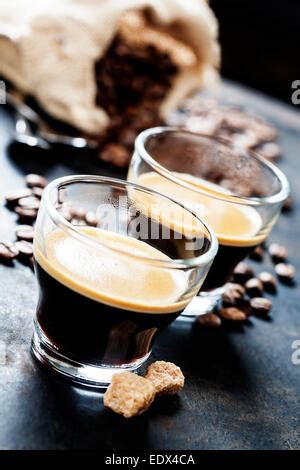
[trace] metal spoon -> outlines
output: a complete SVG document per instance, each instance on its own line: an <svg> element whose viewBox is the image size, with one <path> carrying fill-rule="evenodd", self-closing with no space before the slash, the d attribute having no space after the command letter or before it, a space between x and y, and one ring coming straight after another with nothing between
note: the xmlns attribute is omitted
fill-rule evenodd
<svg viewBox="0 0 300 470"><path fill-rule="evenodd" d="M26 104L22 100L19 96L11 93L6 93L6 101L16 112L15 116L16 120L15 127L15 137L17 141L32 146L32 147L36 146L44 149L49 150L51 146L57 144L70 146L74 148L88 148L93 149L97 147L98 143L94 140L81 137L71 136L56 133L53 131L46 131L47 124L45 122L39 115L39 114Z"/></svg>

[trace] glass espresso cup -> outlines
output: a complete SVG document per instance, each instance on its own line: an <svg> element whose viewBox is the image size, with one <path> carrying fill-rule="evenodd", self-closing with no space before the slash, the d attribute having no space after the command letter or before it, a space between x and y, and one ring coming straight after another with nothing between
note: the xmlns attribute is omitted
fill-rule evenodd
<svg viewBox="0 0 300 470"><path fill-rule="evenodd" d="M206 276L217 250L217 241L215 236L197 215L165 196L153 191L124 181L96 176L72 176L58 179L49 184L44 191L35 229L34 250L35 268L39 286L39 299L36 312L32 349L36 358L54 370L84 385L97 386L106 386L114 373L139 368L149 356L154 339L159 331L176 319L199 290Z"/></svg>
<svg viewBox="0 0 300 470"><path fill-rule="evenodd" d="M135 150L128 173L128 180L168 195L191 209L210 225L217 235L219 248L216 258L199 294L182 314L187 317L201 314L211 310L219 299L225 284L231 279L235 266L249 254L253 249L264 241L278 217L283 203L289 192L289 186L286 177L278 168L256 154L232 146L218 139L176 128L160 127L146 130L137 137L135 144Z"/></svg>

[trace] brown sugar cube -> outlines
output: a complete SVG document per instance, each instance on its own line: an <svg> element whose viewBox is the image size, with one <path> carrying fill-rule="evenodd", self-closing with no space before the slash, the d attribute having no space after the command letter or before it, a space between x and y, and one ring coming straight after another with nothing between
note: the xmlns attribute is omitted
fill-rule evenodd
<svg viewBox="0 0 300 470"><path fill-rule="evenodd" d="M156 361L149 366L145 377L152 382L155 388L157 396L158 395L175 394L183 388L185 379L183 374L180 368L174 364L170 362L160 361Z"/></svg>
<svg viewBox="0 0 300 470"><path fill-rule="evenodd" d="M155 388L152 382L143 377L137 375L131 372L122 372L124 373L114 374L111 382L104 395L104 405L116 413L120 414L125 417L129 418L142 413L146 411L154 400L155 394Z"/></svg>

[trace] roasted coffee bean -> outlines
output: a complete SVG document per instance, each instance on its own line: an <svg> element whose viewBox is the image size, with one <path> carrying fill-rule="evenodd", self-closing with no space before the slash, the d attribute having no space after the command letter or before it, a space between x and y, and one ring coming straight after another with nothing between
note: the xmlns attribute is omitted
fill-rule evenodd
<svg viewBox="0 0 300 470"><path fill-rule="evenodd" d="M288 212L292 211L294 203L292 196L289 196L285 201L283 204L282 211L284 212Z"/></svg>
<svg viewBox="0 0 300 470"><path fill-rule="evenodd" d="M28 196L30 197L25 197L20 199L18 202L18 206L19 206L25 209L31 209L38 210L40 205L40 200L34 196Z"/></svg>
<svg viewBox="0 0 300 470"><path fill-rule="evenodd" d="M268 315L272 307L272 303L269 299L261 297L255 297L250 300L250 304L251 310L253 314L264 315Z"/></svg>
<svg viewBox="0 0 300 470"><path fill-rule="evenodd" d="M32 226L28 225L20 225L16 227L16 236L18 240L32 241L34 236L34 230Z"/></svg>
<svg viewBox="0 0 300 470"><path fill-rule="evenodd" d="M237 130L243 130L252 131L256 136L258 142L268 141L272 141L276 139L278 134L275 128L270 125L265 121L255 116L246 113L240 110L226 107L221 109L223 121L222 126L230 129L234 132Z"/></svg>
<svg viewBox="0 0 300 470"><path fill-rule="evenodd" d="M16 247L19 252L19 256L30 257L33 255L33 244L27 241L23 240L21 241L17 241L14 246Z"/></svg>
<svg viewBox="0 0 300 470"><path fill-rule="evenodd" d="M148 93L153 100L159 100L163 98L165 94L166 91L165 86L159 83L156 83L154 82L149 89ZM141 85L143 91L144 86L143 79Z"/></svg>
<svg viewBox="0 0 300 470"><path fill-rule="evenodd" d="M43 188L47 185L47 181L43 176L36 174L27 174L25 178L26 185L31 188L34 187L38 187Z"/></svg>
<svg viewBox="0 0 300 470"><path fill-rule="evenodd" d="M211 117L209 118L205 116L194 116L196 115L189 117L185 120L184 125L185 128L193 132L199 132L209 136L213 136L216 132L219 124L219 121L217 117Z"/></svg>
<svg viewBox="0 0 300 470"><path fill-rule="evenodd" d="M33 195L38 198L41 199L43 192L43 188L39 187L33 187L32 190Z"/></svg>
<svg viewBox="0 0 300 470"><path fill-rule="evenodd" d="M11 261L16 258L19 254L19 252L16 246L13 244L9 242L0 242L0 260L7 261Z"/></svg>
<svg viewBox="0 0 300 470"><path fill-rule="evenodd" d="M32 222L36 219L37 215L37 210L33 209L28 209L17 206L14 210L19 217L20 221L27 222Z"/></svg>
<svg viewBox="0 0 300 470"><path fill-rule="evenodd" d="M245 288L241 285L236 283L229 283L225 285L225 290L222 295L222 300L224 305L234 305L244 298L244 296L246 292Z"/></svg>
<svg viewBox="0 0 300 470"><path fill-rule="evenodd" d="M261 261L263 260L264 252L263 248L260 246L258 246L250 253L249 257L253 260L257 261Z"/></svg>
<svg viewBox="0 0 300 470"><path fill-rule="evenodd" d="M280 263L275 266L276 275L277 274L281 281L288 283L293 281L295 274L295 269L293 265L286 263Z"/></svg>
<svg viewBox="0 0 300 470"><path fill-rule="evenodd" d="M250 316L251 314L250 304L249 299L245 298L244 298L240 300L237 306L239 310L240 310L245 313L246 316Z"/></svg>
<svg viewBox="0 0 300 470"><path fill-rule="evenodd" d="M220 327L222 323L221 318L215 314L213 313L206 313L208 314L200 315L198 316L196 320L198 325L206 327Z"/></svg>
<svg viewBox="0 0 300 470"><path fill-rule="evenodd" d="M254 272L252 268L246 263L244 262L240 262L236 267L234 270L233 276L234 282L241 284L244 284L246 281L254 276Z"/></svg>
<svg viewBox="0 0 300 470"><path fill-rule="evenodd" d="M25 197L27 197L32 196L32 192L31 189L27 188L22 188L24 189L15 190L8 192L5 196L6 203L7 205L12 207L17 205L19 200Z"/></svg>
<svg viewBox="0 0 300 470"><path fill-rule="evenodd" d="M250 130L246 130L242 133L234 133L232 136L232 144L238 147L242 147L248 149L250 149L254 147L259 143L259 139L257 135L257 134Z"/></svg>
<svg viewBox="0 0 300 470"><path fill-rule="evenodd" d="M87 224L87 225L96 227L98 223L98 219L96 215L93 211L88 211L85 216L85 220Z"/></svg>
<svg viewBox="0 0 300 470"><path fill-rule="evenodd" d="M79 220L84 220L86 216L86 212L83 208L79 207L77 208L71 208L70 210L72 217L73 218Z"/></svg>
<svg viewBox="0 0 300 470"><path fill-rule="evenodd" d="M128 150L123 146L119 144L109 143L108 145L107 143L101 152L100 155L101 160L112 164L119 167L123 167L127 166L130 158L130 154Z"/></svg>
<svg viewBox="0 0 300 470"><path fill-rule="evenodd" d="M280 148L278 144L274 142L267 142L257 149L257 152L263 157L267 159L267 160L274 161L278 160L280 156Z"/></svg>
<svg viewBox="0 0 300 470"><path fill-rule="evenodd" d="M238 183L236 180L232 179L223 178L222 180L218 182L218 184L231 192L234 192L239 195L245 197L250 197L252 193L251 187L244 184L241 179Z"/></svg>
<svg viewBox="0 0 300 470"><path fill-rule="evenodd" d="M245 283L245 287L246 291L250 298L251 297L257 297L262 295L263 293L263 285L261 281L259 279L255 278L251 278Z"/></svg>
<svg viewBox="0 0 300 470"><path fill-rule="evenodd" d="M133 146L136 136L136 132L132 129L130 127L126 127L122 129L121 129L118 136L118 142L123 146L131 148Z"/></svg>
<svg viewBox="0 0 300 470"><path fill-rule="evenodd" d="M219 312L220 316L225 319L227 320L234 321L242 321L246 320L247 316L246 313L238 308L234 307L224 307L219 310Z"/></svg>
<svg viewBox="0 0 300 470"><path fill-rule="evenodd" d="M72 218L72 214L70 208L69 208L65 206L61 206L63 207L59 207L58 210L59 214L63 217L69 222L70 222Z"/></svg>
<svg viewBox="0 0 300 470"><path fill-rule="evenodd" d="M277 283L276 279L271 273L267 272L261 272L258 276L259 279L262 283L265 291L272 293L276 293L277 289Z"/></svg>
<svg viewBox="0 0 300 470"><path fill-rule="evenodd" d="M274 263L279 263L286 260L288 256L288 249L283 246L277 243L272 243L269 247L268 251Z"/></svg>
<svg viewBox="0 0 300 470"><path fill-rule="evenodd" d="M70 221L72 225L81 226L85 226L86 224L85 220L76 218L72 218L71 221Z"/></svg>

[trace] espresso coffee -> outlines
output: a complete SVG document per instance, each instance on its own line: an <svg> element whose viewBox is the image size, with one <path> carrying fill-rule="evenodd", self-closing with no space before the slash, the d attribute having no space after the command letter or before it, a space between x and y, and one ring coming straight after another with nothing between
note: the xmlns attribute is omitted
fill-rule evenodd
<svg viewBox="0 0 300 470"><path fill-rule="evenodd" d="M155 335L174 320L183 310L190 299L183 296L187 289L188 275L185 271L158 267L154 260L170 261L170 257L158 248L149 244L131 237L93 227L80 227L81 233L96 243L95 247L89 243L83 243L65 231L58 228L45 237L42 250L37 236L35 243L35 266L40 288L40 296L37 311L37 328L41 331L48 345L62 354L78 362L99 366L117 366L134 363L149 353ZM150 259L141 263L140 256Z"/></svg>
<svg viewBox="0 0 300 470"><path fill-rule="evenodd" d="M181 184L175 182L151 170L151 172L140 174L136 182L141 185L160 192L180 202L197 214L212 227L216 234L219 242L219 249L211 268L201 289L207 291L220 287L230 280L234 267L243 259L257 246L262 243L266 235L262 230L262 222L261 217L257 210L253 207L236 203L230 203L231 193L224 188L188 174L173 173L175 177L180 178Z"/></svg>

